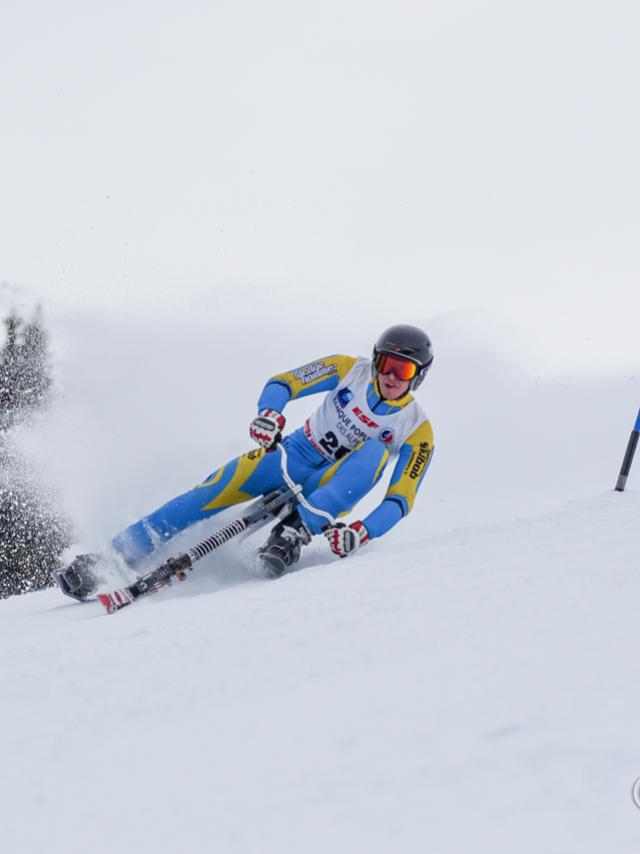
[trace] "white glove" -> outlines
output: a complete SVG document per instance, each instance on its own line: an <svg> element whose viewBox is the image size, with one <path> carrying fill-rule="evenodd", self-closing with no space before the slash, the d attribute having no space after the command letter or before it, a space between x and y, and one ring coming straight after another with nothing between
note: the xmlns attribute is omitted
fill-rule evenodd
<svg viewBox="0 0 640 854"><path fill-rule="evenodd" d="M266 409L261 411L257 417L253 419L250 425L249 432L251 438L265 449L269 450L273 449L282 438L282 432L285 426L286 420L282 414L275 410L270 409Z"/></svg>
<svg viewBox="0 0 640 854"><path fill-rule="evenodd" d="M324 531L324 535L328 540L331 550L340 557L346 557L360 547L369 541L369 535L367 529L361 521L357 521L347 526L342 523L338 523Z"/></svg>

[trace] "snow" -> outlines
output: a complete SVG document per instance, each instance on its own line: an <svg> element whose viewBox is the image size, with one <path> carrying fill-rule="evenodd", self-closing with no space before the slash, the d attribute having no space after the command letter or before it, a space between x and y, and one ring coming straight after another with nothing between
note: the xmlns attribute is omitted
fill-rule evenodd
<svg viewBox="0 0 640 854"><path fill-rule="evenodd" d="M331 561L318 544L305 559L303 569L274 583L247 580L237 559L234 572L222 552L184 583L108 618L96 603L78 606L49 591L0 603L0 647L2 659L3 776L0 785L4 846L11 851L153 850L304 851L552 851L636 850L638 816L629 792L640 769L636 700L640 674L635 650L640 493L603 494L540 517L469 529L392 546L382 542L346 562Z"/></svg>
<svg viewBox="0 0 640 854"><path fill-rule="evenodd" d="M108 618L95 602L77 606L52 590L0 602L0 825L3 850L14 852L316 852L636 852L640 820L630 792L640 773L636 639L640 529L639 461L623 495L612 491L640 400L638 195L637 45L640 19L635 1L506 3L329 0L318 7L288 2L91 4L5 3L0 24L0 99L3 103L0 310L41 303L51 335L59 397L47 416L15 433L15 441L75 524L79 550L101 548L117 531L248 448L247 426L266 377L332 351L366 356L381 329L408 320L429 330L437 358L418 396L434 425L437 451L413 513L386 537L347 561L334 561L322 542L306 549L300 570L271 584L251 577L246 568L264 532L203 561L188 581ZM287 408L288 428L296 428L317 402L311 397ZM205 525L174 543L179 550L210 529ZM363 514L379 500L383 484L362 506Z"/></svg>

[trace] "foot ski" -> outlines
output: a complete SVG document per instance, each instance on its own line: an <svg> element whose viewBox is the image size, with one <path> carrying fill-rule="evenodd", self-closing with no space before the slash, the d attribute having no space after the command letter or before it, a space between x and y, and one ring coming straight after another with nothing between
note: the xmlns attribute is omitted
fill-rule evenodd
<svg viewBox="0 0 640 854"><path fill-rule="evenodd" d="M229 523L193 547L186 553L170 559L160 566L144 575L131 585L108 593L100 593L97 597L108 613L115 613L145 595L170 585L173 580L185 580L187 571L193 570L193 564L236 536L244 532L249 528L287 509L290 510L294 492L289 489L273 492L248 507L247 515Z"/></svg>
<svg viewBox="0 0 640 854"><path fill-rule="evenodd" d="M108 593L101 593L96 596L108 613L113 613L127 606L141 596L158 590L165 586L170 585L173 579L182 580L186 577L186 570L192 569L192 560L189 555L183 554L176 558L169 559L166 563L144 575L131 585Z"/></svg>
<svg viewBox="0 0 640 854"><path fill-rule="evenodd" d="M267 542L257 553L257 560L263 574L268 577L278 578L284 574L287 569L299 560L302 546L311 543L311 534L295 509L273 528Z"/></svg>

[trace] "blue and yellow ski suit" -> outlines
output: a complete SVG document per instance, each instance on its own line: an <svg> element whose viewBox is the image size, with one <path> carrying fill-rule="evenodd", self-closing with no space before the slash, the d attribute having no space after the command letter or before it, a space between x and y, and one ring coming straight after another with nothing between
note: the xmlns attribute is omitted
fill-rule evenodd
<svg viewBox="0 0 640 854"><path fill-rule="evenodd" d="M430 423L410 393L395 402L382 399L368 359L335 354L273 377L265 385L258 403L258 411L273 409L282 412L290 400L322 392L328 393L321 405L305 424L284 439L291 478L299 484L311 504L336 516L349 512L378 482L391 456L398 456L384 500L363 520L371 539L382 536L412 509L416 495L432 458L433 435ZM218 468L195 488L173 499L116 536L112 545L133 568L161 544L191 525L232 506L284 486L278 452L255 448ZM327 522L299 506L300 516L313 534L319 533Z"/></svg>

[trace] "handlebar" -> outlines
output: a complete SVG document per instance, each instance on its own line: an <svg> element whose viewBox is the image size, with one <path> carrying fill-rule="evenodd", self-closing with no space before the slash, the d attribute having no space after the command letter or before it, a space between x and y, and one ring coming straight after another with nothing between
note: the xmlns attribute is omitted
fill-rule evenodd
<svg viewBox="0 0 640 854"><path fill-rule="evenodd" d="M277 446L281 453L280 461L283 478L288 487L294 492L296 500L308 511L324 519L332 526L336 525L336 520L329 512L312 506L303 495L303 487L293 481L288 472L288 455L283 443L279 442Z"/></svg>

